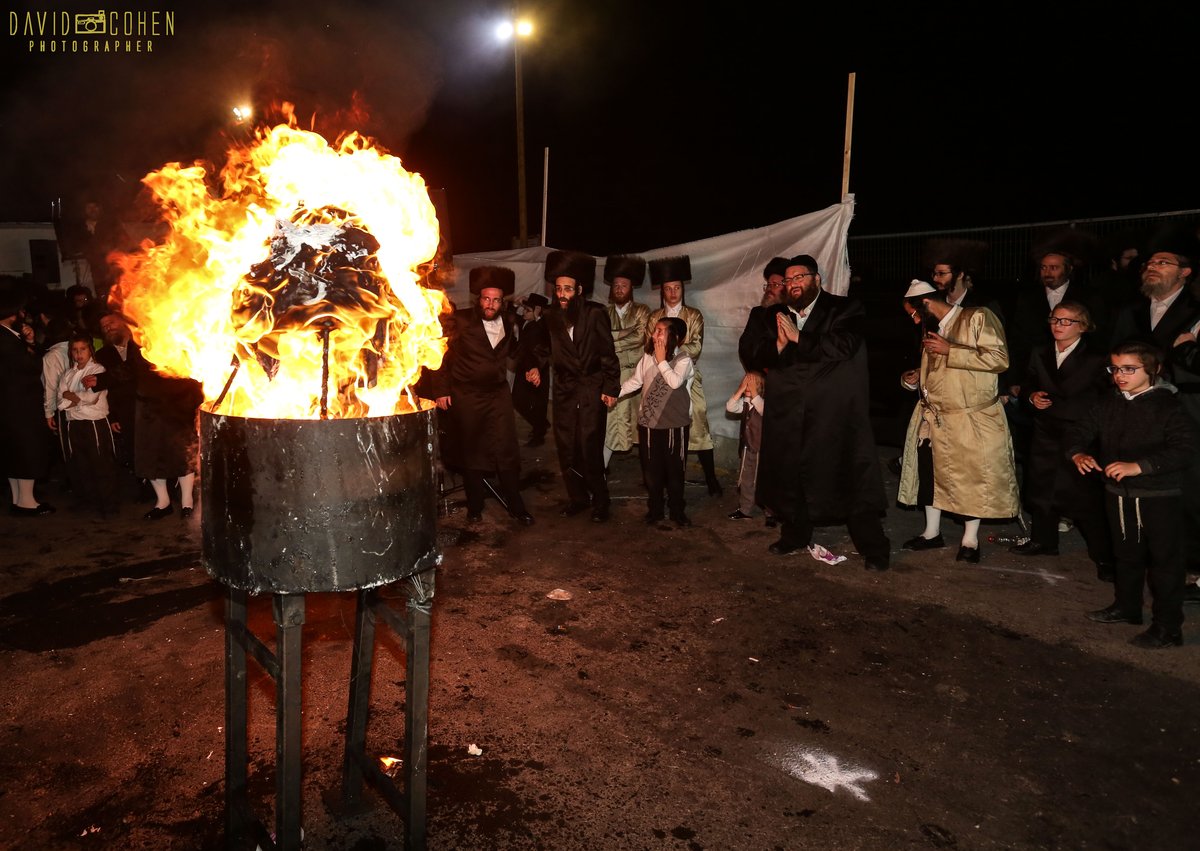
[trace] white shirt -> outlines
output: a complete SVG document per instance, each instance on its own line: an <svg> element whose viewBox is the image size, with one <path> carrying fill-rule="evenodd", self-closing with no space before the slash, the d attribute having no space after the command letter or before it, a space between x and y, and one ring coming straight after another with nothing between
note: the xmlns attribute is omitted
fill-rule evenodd
<svg viewBox="0 0 1200 851"><path fill-rule="evenodd" d="M105 373L104 367L97 363L93 357L82 368L73 366L62 374L58 387L58 409L65 411L67 420L101 420L106 418L109 412L106 389L99 392L83 387L82 380L85 376ZM80 402L72 403L64 398L63 394L70 390L79 396Z"/></svg>
<svg viewBox="0 0 1200 851"><path fill-rule="evenodd" d="M69 354L69 341L62 341L51 346L43 356L43 366L42 377L44 392L44 414L47 419L54 417L58 407L59 396L58 391L59 380L64 372L72 366Z"/></svg>
<svg viewBox="0 0 1200 851"><path fill-rule="evenodd" d="M502 318L498 317L492 320L483 320L483 326L493 349L504 339L505 333Z"/></svg>
<svg viewBox="0 0 1200 851"><path fill-rule="evenodd" d="M1159 322L1177 298L1182 291L1182 286L1172 294L1161 300L1150 298L1150 321L1151 329L1154 330Z"/></svg>
<svg viewBox="0 0 1200 851"><path fill-rule="evenodd" d="M945 337L947 329L953 324L962 308L958 305L954 305L946 315L939 321L938 332L939 336Z"/></svg>
<svg viewBox="0 0 1200 851"><path fill-rule="evenodd" d="M1080 341L1079 339L1078 339L1064 350L1060 351L1055 346L1055 351L1056 367L1060 367L1064 361L1077 347Z"/></svg>
<svg viewBox="0 0 1200 851"><path fill-rule="evenodd" d="M813 308L820 296L822 290L819 290L811 303L801 311L797 311L793 308L789 307L788 309L798 330L802 330Z"/></svg>
<svg viewBox="0 0 1200 851"><path fill-rule="evenodd" d="M660 374L672 389L677 389L686 384L689 394L694 375L693 361L685 355L679 358L673 368L670 361L657 362L654 355L648 353L638 362L631 377L622 384L618 395L623 396L634 393L653 380L656 374Z"/></svg>
<svg viewBox="0 0 1200 851"><path fill-rule="evenodd" d="M1061 286L1055 289L1045 288L1047 301L1051 312L1062 302L1065 297L1067 290L1070 285L1070 281L1068 281Z"/></svg>
<svg viewBox="0 0 1200 851"><path fill-rule="evenodd" d="M683 306L682 300L679 304L673 307L667 306L665 309L665 316L670 317L678 317Z"/></svg>

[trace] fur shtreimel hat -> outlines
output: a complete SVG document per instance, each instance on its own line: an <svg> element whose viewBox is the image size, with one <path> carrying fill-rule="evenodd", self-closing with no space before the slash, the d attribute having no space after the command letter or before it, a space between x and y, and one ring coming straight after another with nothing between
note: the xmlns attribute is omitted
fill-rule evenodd
<svg viewBox="0 0 1200 851"><path fill-rule="evenodd" d="M611 284L614 279L618 277L628 278L631 282L633 288L640 288L644 282L647 263L642 257L628 255L617 255L606 258L603 277L606 283Z"/></svg>
<svg viewBox="0 0 1200 851"><path fill-rule="evenodd" d="M595 282L596 260L592 255L574 251L552 251L547 256L545 266L545 282L552 284L560 277L568 277L573 279L584 295L591 294Z"/></svg>
<svg viewBox="0 0 1200 851"><path fill-rule="evenodd" d="M687 282L691 280L690 258L687 254L681 256L658 258L649 261L649 274L652 287L659 288L665 283L677 281L682 282Z"/></svg>
<svg viewBox="0 0 1200 851"><path fill-rule="evenodd" d="M1154 253L1163 252L1174 254L1179 258L1182 266L1194 269L1200 261L1200 243L1190 229L1176 225L1168 225L1158 230L1147 239L1144 252L1139 259L1148 260Z"/></svg>
<svg viewBox="0 0 1200 851"><path fill-rule="evenodd" d="M471 294L479 295L483 289L493 288L501 290L505 296L512 296L515 286L515 273L509 268L498 266L482 266L471 269L469 275L469 286Z"/></svg>

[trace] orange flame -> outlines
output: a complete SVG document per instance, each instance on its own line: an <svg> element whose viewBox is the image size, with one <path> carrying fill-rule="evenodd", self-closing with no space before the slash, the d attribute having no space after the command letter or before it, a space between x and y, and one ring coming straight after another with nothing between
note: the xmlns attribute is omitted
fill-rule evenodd
<svg viewBox="0 0 1200 851"><path fill-rule="evenodd" d="M170 163L143 178L163 213L169 231L163 242L144 242L139 253L121 258L123 272L114 297L132 322L134 335L146 358L163 373L199 379L210 402L221 398L219 412L240 416L311 419L321 415L322 387L327 385L329 417L385 415L418 406L409 389L423 367L438 368L446 351L438 315L450 306L441 291L422 287L417 269L437 254L439 225L423 179L366 138L352 132L331 146L322 136L285 124L258 133L250 145L231 150L220 174L220 194L212 194L205 166ZM324 382L325 339L328 335L328 381ZM322 261L326 274L313 274L312 263Z"/></svg>

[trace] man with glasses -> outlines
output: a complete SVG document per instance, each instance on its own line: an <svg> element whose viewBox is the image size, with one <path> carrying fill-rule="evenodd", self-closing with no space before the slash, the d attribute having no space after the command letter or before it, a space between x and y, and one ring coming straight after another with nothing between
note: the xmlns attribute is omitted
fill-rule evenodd
<svg viewBox="0 0 1200 851"><path fill-rule="evenodd" d="M470 269L469 288L476 301L472 307L456 311L450 324L448 348L442 367L431 375L431 386L438 408L449 415L457 437L469 522L481 520L486 491L485 475L496 472L507 511L523 525L533 525L534 519L525 506L519 490L520 460L514 409L507 379L507 365L517 352L517 333L514 320L503 310L504 298L514 293L515 273L506 267L488 266Z"/></svg>
<svg viewBox="0 0 1200 851"><path fill-rule="evenodd" d="M760 466L756 490L757 502L782 522L781 537L768 551L783 556L811 546L814 527L845 524L868 570L887 570L891 547L880 522L887 505L869 413L867 358L864 342L865 310L858 300L823 292L817 260L807 254L790 258L784 274L787 302L754 311L738 345L745 368L765 374L764 406Z"/></svg>
<svg viewBox="0 0 1200 851"><path fill-rule="evenodd" d="M1200 302L1190 289L1195 277L1195 264L1200 255L1200 244L1186 232L1168 232L1159 235L1153 242L1141 270L1141 299L1123 308L1118 315L1114 328L1114 342L1119 344L1130 341L1152 343L1165 353L1163 377L1178 389L1178 397L1191 418L1200 425L1200 359L1196 351L1196 338L1200 328ZM1184 549L1189 577L1187 594L1188 602L1200 602L1200 593L1196 577L1200 575L1200 460L1184 473Z"/></svg>
<svg viewBox="0 0 1200 851"><path fill-rule="evenodd" d="M775 257L767 263L762 272L764 281L762 298L760 302L760 307L768 307L784 302L786 295L786 290L783 280L787 267L788 259L780 257Z"/></svg>
<svg viewBox="0 0 1200 851"><path fill-rule="evenodd" d="M560 514L571 517L591 507L592 522L605 522L609 519L610 498L604 471L603 453L607 411L620 393L620 368L605 307L587 299L594 285L596 261L593 256L571 251L552 251L546 256L545 279L554 289L554 301L546 315L549 342L536 351L537 360L549 358L553 369L552 395L553 431L568 501ZM526 379L536 387L546 378L537 367L527 370Z"/></svg>

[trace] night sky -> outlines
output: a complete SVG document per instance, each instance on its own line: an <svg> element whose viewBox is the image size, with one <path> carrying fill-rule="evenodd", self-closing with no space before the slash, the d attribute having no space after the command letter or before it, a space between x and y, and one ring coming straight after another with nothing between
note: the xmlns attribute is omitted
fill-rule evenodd
<svg viewBox="0 0 1200 851"><path fill-rule="evenodd" d="M851 184L858 203L852 234L1080 218L1196 208L1197 115L1194 12L1162 20L1130 9L1101 20L1084 4L1022 16L1010 5L985 15L975 3L934 9L840 3L835 13L797 4L798 22L778 18L780 5L745 3L726 9L681 2L543 0L522 6L539 30L523 50L530 232L540 229L542 149L550 147L549 244L601 254L642 250L767 225L838 201L848 71L858 72ZM253 9L225 1L189 2L156 6L176 13L175 36L155 38L153 54L31 53L6 16L0 93L1 219L46 221L53 198L72 206L91 193L128 216L137 215L138 178L165 161L218 157L228 142L230 106L249 99L258 109L285 98L327 135L355 128L372 136L446 194L454 251L507 249L517 230L513 55L491 32L509 6L468 0L433 2L256 3ZM37 7L71 11L152 8L146 0L122 4L38 3Z"/></svg>

